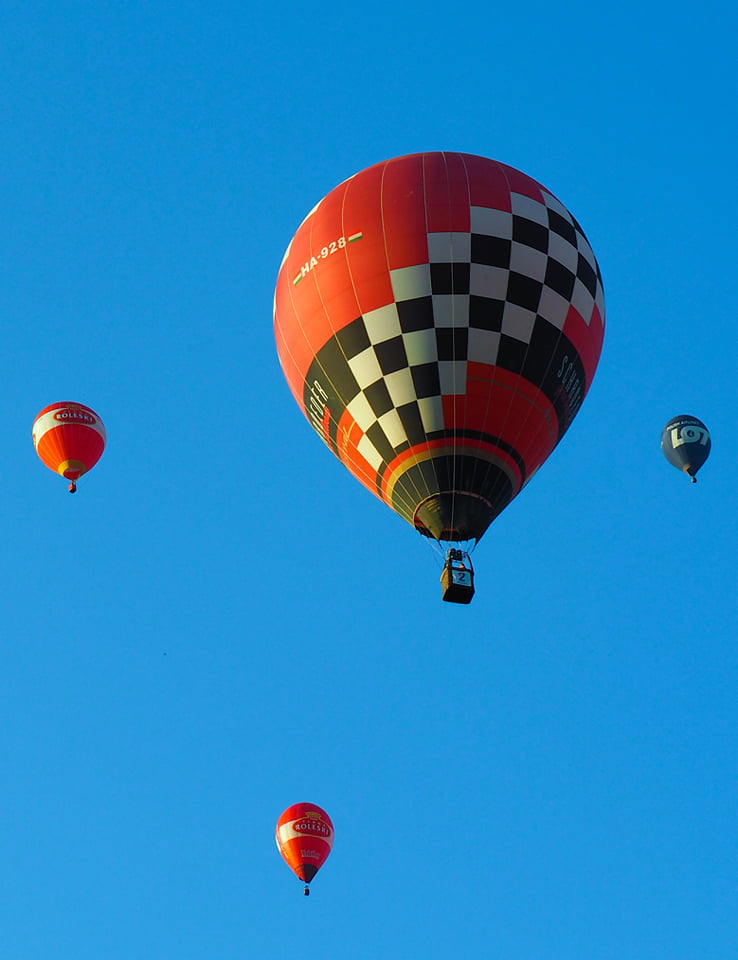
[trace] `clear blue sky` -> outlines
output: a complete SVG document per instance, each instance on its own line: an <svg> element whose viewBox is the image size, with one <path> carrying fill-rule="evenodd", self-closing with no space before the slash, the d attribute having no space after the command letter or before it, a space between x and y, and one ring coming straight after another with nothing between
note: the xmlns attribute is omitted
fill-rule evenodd
<svg viewBox="0 0 738 960"><path fill-rule="evenodd" d="M6 478L1 520L0 823L0 956L5 960L378 960L494 957L503 960L732 960L738 952L736 730L736 338L733 300L737 246L735 22L726 4L363 4L329 8L301 4L27 2L6 4L0 48L1 168L0 265ZM552 190L580 220L602 267L608 326L600 368L579 417L544 469L491 528L475 553L478 594L468 609L441 603L437 559L426 543L344 472L303 420L280 373L272 333L272 295L282 253L302 218L338 181L387 157L437 148L484 154L519 168ZM75 497L35 458L32 419L48 403L69 398L91 405L107 424L108 449ZM277 853L273 835L278 814L299 799L320 803L336 824L336 844L308 899ZM714 452L695 486L667 464L658 448L662 426L678 413L694 413L711 428Z"/></svg>

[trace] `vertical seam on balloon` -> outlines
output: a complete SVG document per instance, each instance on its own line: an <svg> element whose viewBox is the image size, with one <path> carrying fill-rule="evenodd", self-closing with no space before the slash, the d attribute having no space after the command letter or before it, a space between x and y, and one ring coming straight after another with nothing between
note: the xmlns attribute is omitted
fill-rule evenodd
<svg viewBox="0 0 738 960"><path fill-rule="evenodd" d="M51 431L50 437L51 443L51 450L53 450L56 461L55 469L58 471L58 465L66 459L64 449L62 443L62 427L58 427Z"/></svg>
<svg viewBox="0 0 738 960"><path fill-rule="evenodd" d="M554 348L551 352L548 362L546 365L541 382L543 382L553 363L562 340L563 334L563 324L562 327L559 331ZM552 446L547 455L548 457L553 451L560 441L564 434L560 432L560 426L558 422L558 416L554 405L550 398L547 398L553 410L553 414L556 419L556 437ZM534 449L536 440L542 433L546 426L543 422L535 431L530 439L529 449ZM520 451L526 466L526 477L525 482L526 484L537 468L529 469L529 462L519 449ZM518 436L522 436L523 430L529 419L533 406L531 403L521 425ZM530 342L526 349L525 356L523 360L523 366L527 358L530 346ZM521 378L529 382L522 374L518 375L518 383ZM539 190L543 193L543 188L539 186ZM508 410L508 415L512 406L512 402ZM564 431L565 432L570 424L568 424ZM536 315L539 316L538 311L536 311ZM546 206L545 201L543 206Z"/></svg>
<svg viewBox="0 0 738 960"><path fill-rule="evenodd" d="M545 368L541 382L545 381L545 378L550 370L562 341L564 324L562 324L554 347L550 354L548 362ZM553 452L571 423L571 419L562 433L560 430L560 425L558 422L558 416L553 402L548 398L551 406L553 410L553 414L556 419L556 437L550 451L547 455L548 456ZM531 438L530 443L530 447L533 448L535 440L541 435L545 427L545 422L536 429ZM528 470L528 463L526 460L526 483L530 478L537 468L538 467L534 467L533 470ZM531 408L530 407L521 425L521 434L530 416L530 412ZM585 390L582 401L586 395L586 373L585 371ZM551 193L548 191L544 191L542 187L538 186L542 193ZM574 344L572 345L579 357L579 352ZM569 215L574 222L575 218L570 213ZM544 205L548 211L548 207L544 202ZM579 228L583 235L584 237L583 231ZM526 359L528 354L526 349ZM537 311L537 316L541 316L540 315ZM599 267L597 264L597 268L599 272ZM550 226L549 229L549 235L550 233Z"/></svg>
<svg viewBox="0 0 738 960"><path fill-rule="evenodd" d="M415 478L415 474L408 475L409 471L407 471L403 486L407 485L415 490L416 498L413 508L413 516L411 522L414 526L415 513L420 503L432 494L426 480L424 493ZM380 192L380 207L385 255L388 273L391 283L391 275L390 262L388 254L384 212L384 181L385 171L391 161L387 161L383 168ZM425 206L425 190L424 192L424 200L426 235L426 254L427 252L427 210ZM430 449L427 434L424 427L426 449L430 455ZM424 481L424 475L421 469L417 474L420 481ZM424 177L424 163L425 153L421 160L421 168ZM397 302L393 286L393 302L396 306ZM408 362L408 372L410 372L410 366Z"/></svg>
<svg viewBox="0 0 738 960"><path fill-rule="evenodd" d="M452 451L451 516L450 526L452 531L454 530L457 475L457 406L456 361L456 304L454 288L453 253L453 240L451 230L449 230L449 237L451 261L451 333L452 411L452 428L453 436ZM446 192L448 225L450 228L452 222L451 211L451 191L447 157L446 152L440 152L443 162L446 175Z"/></svg>
<svg viewBox="0 0 738 960"><path fill-rule="evenodd" d="M514 375L516 377L509 404L508 405L502 425L503 433L509 419L512 408L515 401L515 397L521 380L528 382L527 378L523 376L522 371L526 362L530 348L530 339L527 344L519 372ZM522 430L530 415L532 404L529 404L524 420L515 436L510 435L510 441L514 446L522 434ZM562 331L559 329L559 335L546 368L547 373L552 362L561 340ZM509 194L512 195L512 188L507 173L501 165L501 170L506 182ZM530 477L530 472L524 456L523 458L526 470L526 482ZM502 481L500 477L492 487L492 492L496 492L497 488ZM485 482L490 473L489 465L485 472ZM539 429L534 436L538 436L540 429ZM540 192L542 189L539 184L538 188ZM511 216L512 214L512 203L511 205ZM554 444L554 449L558 441ZM538 313L536 309L536 317ZM522 485L518 493L522 489ZM509 275L508 282L509 284Z"/></svg>
<svg viewBox="0 0 738 960"><path fill-rule="evenodd" d="M320 347L317 351L311 346L310 341L305 330L300 313L297 309L294 302L294 292L292 286L288 284L288 290L294 313L297 319L299 328L304 339L310 350L312 357L311 363L315 362L326 381L336 393L336 396L340 396L331 378L318 359L318 354ZM316 285L316 289L333 338L336 332L330 316L327 310L318 282L317 273L312 271L312 276ZM310 221L308 237L308 248L312 252L312 234L315 221L315 215L321 203L319 203L308 216ZM371 483L372 490L376 490L376 475L366 475L364 471L359 471L367 476L367 486ZM344 202L349 183L352 181L350 177L344 184ZM303 376L303 390L306 383L306 378L309 368ZM326 445L334 456L336 455L332 449L328 441ZM287 269L286 261L282 266L282 271ZM352 286L356 295L356 290L352 280ZM292 354L288 346L288 351L293 360ZM335 420L336 428L339 420ZM296 368L299 370L299 366L295 363ZM286 344L286 338L283 338ZM340 457L337 457L340 463Z"/></svg>
<svg viewBox="0 0 738 960"><path fill-rule="evenodd" d="M336 339L336 330L328 311L319 284L316 272L316 288L334 339L348 368L349 365L347 356L340 340ZM363 310L359 300L358 294L351 271L348 255L348 245L344 249L344 255L346 266L357 307L360 315L363 319ZM368 474L364 471L359 469L358 464L354 464L357 473L364 475L373 492L378 499L382 500L378 492L378 485L377 480L379 472L375 469L373 474ZM341 219L342 235L345 234L344 226L344 214L348 189L354 178L350 177L343 184L344 188L341 203ZM319 363L320 368L334 391L344 405L344 412L348 407L329 375ZM338 446L338 431L339 417L336 421L337 448ZM312 249L312 237L314 219L311 223L311 251ZM340 463L346 466L340 456L336 456ZM354 474L354 469L350 469L350 473Z"/></svg>
<svg viewBox="0 0 738 960"><path fill-rule="evenodd" d="M301 334L310 351L311 363L315 362L322 375L338 397L342 399L330 376L318 359L318 351L313 348L307 335L300 313L297 309L294 300L294 289L289 283L287 287L292 308ZM361 477L365 478L365 486L382 502L386 502L380 495L378 485L379 469L369 473L359 467L358 463L354 463L349 471L361 482ZM312 274L323 310L333 337L335 338L336 332L327 308L318 283L317 274ZM344 252L347 270L359 312L363 318L363 313L352 274L346 248ZM347 192L353 178L349 178L343 183L344 189L341 207L341 221L343 226ZM308 239L308 248L312 251L312 234L315 214L320 206L320 202L308 216L310 220ZM280 325L279 333L289 355L299 373L300 369ZM333 455L345 466L342 460L333 450L329 442L324 441ZM306 384L307 369L302 376L303 392ZM287 270L286 258L279 271ZM337 342L346 361L346 356L342 346ZM305 414L304 394L301 403ZM339 420L334 420L337 429ZM386 468L386 461L382 460Z"/></svg>
<svg viewBox="0 0 738 960"><path fill-rule="evenodd" d="M428 245L429 221L427 203L426 170L426 153L423 152L421 162L423 201L425 225L426 260L428 264L428 271L430 275L430 255ZM434 474L436 488L440 493L440 482L434 459L432 455L428 434L424 427L425 440L428 459ZM431 285L431 311L433 318L433 335L436 336L436 321L433 303ZM439 386L439 400L443 414L443 393ZM432 496L431 491L426 481L426 498ZM440 368L436 350L436 363L440 382ZM445 430L445 416L443 421ZM420 477L424 476L421 470Z"/></svg>
<svg viewBox="0 0 738 960"><path fill-rule="evenodd" d="M468 169L463 154L459 154L466 180L467 198L467 206L469 213L469 283L467 287L467 308L466 325L467 335L466 358L466 376L463 407L463 422L465 427L468 422L469 392L469 355L470 321L471 302L470 287L471 265L471 188ZM453 287L455 273L452 267L452 289Z"/></svg>
<svg viewBox="0 0 738 960"><path fill-rule="evenodd" d="M294 299L294 287L288 284L287 289L294 316L295 316L301 334L306 344L309 348L314 358L313 350L303 324L301 315L296 306ZM282 332L282 338L290 357L293 361L296 369L303 379L303 397L301 400L301 404L306 415L307 411L304 404L304 390L309 367L302 374L298 363L293 354L286 336ZM304 219L293 236L288 249L291 253L291 247L297 234L305 222ZM288 256L284 259L280 269L280 273L287 270ZM275 298L275 320L276 318L276 300ZM307 215L311 218L312 217L313 213Z"/></svg>
<svg viewBox="0 0 738 960"><path fill-rule="evenodd" d="M482 432L487 433L487 423L498 367L496 358L495 362L492 366L492 375L491 380L488 385L488 389L484 416L482 424ZM479 461L475 458L472 476L472 482L471 486L475 488L475 484ZM462 160L467 177L467 182L469 185L469 174L466 159L462 154ZM472 233L471 214L471 195L469 195L470 221L470 252L471 250L471 237ZM485 471L485 477L489 475L489 463ZM470 273L471 271L471 251L470 253ZM467 360L467 378L469 372ZM470 311L471 309L471 294L470 296ZM495 437L498 434L488 434ZM468 379L467 381L467 395L468 393ZM501 171L501 166L497 164Z"/></svg>
<svg viewBox="0 0 738 960"><path fill-rule="evenodd" d="M517 437L510 436L508 441L505 430L515 399L522 374L518 372L513 386L510 392L510 398L504 418L501 425L500 435L516 449L515 444ZM500 164L499 168L507 186L508 196L512 197L512 188L504 166ZM490 499L494 503L494 495L502 481L499 476L495 481L490 491ZM490 473L490 465L488 464L485 470L482 487L486 483ZM512 198L510 203L511 223L511 252L513 242L512 235L513 217ZM530 344L528 342L521 366L524 366ZM508 267L508 287L510 282L511 267ZM504 307L503 309L503 324L504 322ZM498 360L499 358L499 346L498 348ZM496 362L495 367L499 366Z"/></svg>
<svg viewBox="0 0 738 960"><path fill-rule="evenodd" d="M390 264L388 255L383 202L383 189L385 175L391 160L382 162L379 192L379 206L382 228L382 236L387 274L391 284ZM382 463L379 469L375 470L374 474L371 479L372 484L378 498L397 514L402 516L392 503L384 499L381 493L381 478L385 473L389 463L382 457ZM359 299L358 294L350 266L348 255L348 246L345 250L347 267L352 286L361 317L364 318L364 311ZM344 213L347 193L346 189L342 202L341 211L342 232L345 233L344 224ZM417 496L421 497L421 492L416 486ZM393 289L393 298L392 303L396 305ZM385 380L384 372L382 372L382 380ZM393 401L393 408L396 412L396 407ZM393 455L395 451L393 446Z"/></svg>

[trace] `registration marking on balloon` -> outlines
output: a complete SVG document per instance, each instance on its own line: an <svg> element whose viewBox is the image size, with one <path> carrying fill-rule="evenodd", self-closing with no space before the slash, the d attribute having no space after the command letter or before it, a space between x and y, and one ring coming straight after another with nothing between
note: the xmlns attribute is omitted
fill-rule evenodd
<svg viewBox="0 0 738 960"><path fill-rule="evenodd" d="M578 412L594 376L604 337L604 297L598 263L578 222L552 194L531 178L501 163L464 154L432 153L397 158L367 169L346 180L316 205L297 231L283 259L275 292L274 326L280 360L290 388L316 432L360 482L425 535L452 540L478 538L552 452Z"/></svg>
<svg viewBox="0 0 738 960"><path fill-rule="evenodd" d="M362 238L362 233L358 232L347 238L342 236L326 245L301 266L300 271L294 278L292 282L295 287L313 268L317 266L320 260L324 260L345 247L348 243L352 243Z"/></svg>

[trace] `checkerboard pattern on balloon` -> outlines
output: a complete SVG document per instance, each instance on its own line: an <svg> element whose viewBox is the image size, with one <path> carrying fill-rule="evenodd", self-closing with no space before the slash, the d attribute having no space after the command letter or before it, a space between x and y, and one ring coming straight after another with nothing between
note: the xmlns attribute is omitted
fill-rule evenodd
<svg viewBox="0 0 738 960"><path fill-rule="evenodd" d="M358 450L376 468L402 450L446 429L441 397L466 394L468 363L479 362L538 379L555 407L560 386L554 358L565 355L581 368L576 351L563 332L572 307L587 324L604 315L602 286L596 259L578 223L554 197L543 192L543 204L521 194L511 194L511 212L472 206L470 233L428 233L428 262L390 271L394 301L355 319L315 356L316 372L328 371L338 398L365 434ZM551 343L549 370L526 370L534 361L527 348L536 339ZM581 395L568 405L559 430L562 435L579 406Z"/></svg>
<svg viewBox="0 0 738 960"><path fill-rule="evenodd" d="M476 538L542 464L569 427L589 387L598 362L604 331L604 300L597 262L580 227L562 204L534 180L504 164L464 154L430 153L398 158L368 168L332 190L302 222L283 259L275 291L275 333L282 367L295 397L317 432L354 476L423 533L443 539L463 539L470 530Z"/></svg>

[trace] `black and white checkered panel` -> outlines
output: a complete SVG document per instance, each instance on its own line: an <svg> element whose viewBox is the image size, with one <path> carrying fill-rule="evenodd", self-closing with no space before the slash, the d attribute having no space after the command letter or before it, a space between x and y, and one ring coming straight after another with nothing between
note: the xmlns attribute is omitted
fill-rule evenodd
<svg viewBox="0 0 738 960"><path fill-rule="evenodd" d="M423 442L431 430L443 429L442 392L439 356L433 322L433 306L430 296L412 298L411 318L403 317L403 304L395 302L365 314L338 335L344 350L348 367L359 391L346 404L347 410L365 434L358 446L359 453L376 469L412 444ZM429 274L429 265L413 268Z"/></svg>
<svg viewBox="0 0 738 960"><path fill-rule="evenodd" d="M475 207L471 211L470 322L470 360L496 364L515 373L522 372L523 357L539 324L545 323L562 332L570 305L589 323L595 303L604 317L604 299L598 267L590 246L580 228L565 208L551 195L543 193L545 204L518 194L511 194L511 212Z"/></svg>
<svg viewBox="0 0 738 960"><path fill-rule="evenodd" d="M444 431L442 396L465 394L468 360L497 366L522 375L538 384L556 406L561 388L552 371L556 352L576 358L576 350L561 333L571 304L588 323L595 303L604 317L604 299L599 269L589 244L576 221L554 197L544 192L544 204L520 194L511 194L511 212L481 207L471 207L471 232L428 234L429 263L390 271L395 302L363 315L339 332L316 356L317 367L308 374L330 379L339 407L346 407L364 433L358 450L376 470L406 448ZM574 413L567 412L562 434Z"/></svg>

